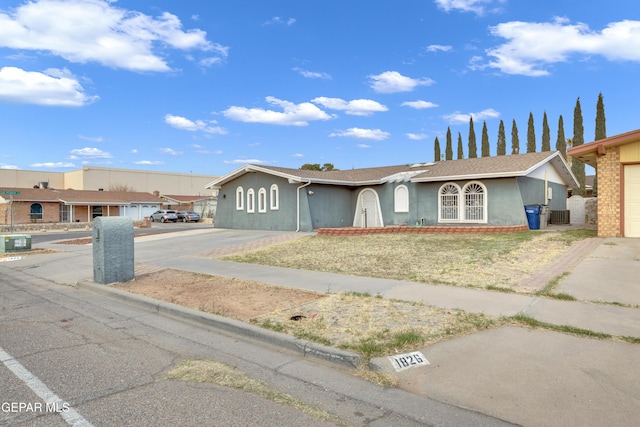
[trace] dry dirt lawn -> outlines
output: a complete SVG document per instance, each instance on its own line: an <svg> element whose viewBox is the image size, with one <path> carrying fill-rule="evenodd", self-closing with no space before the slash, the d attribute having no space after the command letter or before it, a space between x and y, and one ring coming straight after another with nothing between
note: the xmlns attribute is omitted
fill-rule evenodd
<svg viewBox="0 0 640 427"><path fill-rule="evenodd" d="M439 308L412 302L388 300L374 296L343 293L319 293L236 279L165 269L157 272L139 275L132 282L111 285L120 289L199 310L251 323L300 337L373 355L390 354L418 348L422 345L453 336L468 333L505 324L507 320L490 318L483 315ZM442 260L440 266L429 273L441 283L453 283L472 279L481 286L516 284L536 270L541 268L570 247L571 242L550 233L539 235L529 240L511 242L491 240L493 245L486 249L486 243L482 242L483 253L491 254L487 259L473 260L467 248L457 255L459 263L452 259ZM300 251L300 245L327 245L324 239L309 241L299 240L229 257L237 261L258 262L252 258L271 257L270 261L295 258L295 254L312 252L315 262L320 262L322 269L338 269L344 266L330 267L331 259L341 262L351 253L363 251L360 246L354 251L353 240L338 248L333 240L328 241L330 246L313 246L311 251ZM389 239L380 238L382 247L377 256L389 252ZM419 259L417 271L425 272L430 264L426 259ZM380 267L372 255L373 263L365 267L369 273ZM417 258L438 252L430 250L408 255ZM368 240L367 251L375 246L376 240ZM363 260L358 258L349 265L364 265ZM389 271L380 271L372 276L383 277ZM440 248L447 244L447 240L434 243ZM409 271L408 280L415 278L422 279ZM310 265L311 260L305 259L298 265ZM394 244L394 249L409 245L404 245ZM403 266L406 271L415 266ZM442 268L445 261L451 263ZM459 249L450 249L450 254ZM372 349L369 343L378 346Z"/></svg>

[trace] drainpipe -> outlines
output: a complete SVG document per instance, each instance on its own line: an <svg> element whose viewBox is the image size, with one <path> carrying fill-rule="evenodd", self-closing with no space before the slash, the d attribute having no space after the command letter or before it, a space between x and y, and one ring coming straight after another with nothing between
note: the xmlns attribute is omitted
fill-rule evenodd
<svg viewBox="0 0 640 427"><path fill-rule="evenodd" d="M305 187L311 184L311 181L308 182L302 185L297 188L297 225L296 232L300 232L300 190Z"/></svg>

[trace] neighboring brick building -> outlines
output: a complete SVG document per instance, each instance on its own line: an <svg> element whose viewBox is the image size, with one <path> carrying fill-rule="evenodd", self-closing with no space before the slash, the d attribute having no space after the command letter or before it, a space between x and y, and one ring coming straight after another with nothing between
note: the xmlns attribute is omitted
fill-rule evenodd
<svg viewBox="0 0 640 427"><path fill-rule="evenodd" d="M568 150L569 155L597 169L598 189L598 235L602 237L640 237L640 129L627 133L618 135L572 148Z"/></svg>
<svg viewBox="0 0 640 427"><path fill-rule="evenodd" d="M94 191L78 190L61 190L46 188L0 188L0 224L59 223L84 222L92 222L96 216L127 216L134 220L140 220L159 209L164 201L157 196L149 193L139 192Z"/></svg>

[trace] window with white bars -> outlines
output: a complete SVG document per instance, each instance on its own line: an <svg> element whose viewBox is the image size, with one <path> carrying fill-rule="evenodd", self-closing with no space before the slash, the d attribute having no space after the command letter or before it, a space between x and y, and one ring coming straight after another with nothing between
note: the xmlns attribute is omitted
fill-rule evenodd
<svg viewBox="0 0 640 427"><path fill-rule="evenodd" d="M460 218L459 213L459 196L460 192L458 186L454 184L446 184L441 187L439 194L439 222L459 221Z"/></svg>
<svg viewBox="0 0 640 427"><path fill-rule="evenodd" d="M464 189L464 198L465 202L464 209L464 220L470 222L485 222L485 195L484 188L479 183L473 182L466 185Z"/></svg>

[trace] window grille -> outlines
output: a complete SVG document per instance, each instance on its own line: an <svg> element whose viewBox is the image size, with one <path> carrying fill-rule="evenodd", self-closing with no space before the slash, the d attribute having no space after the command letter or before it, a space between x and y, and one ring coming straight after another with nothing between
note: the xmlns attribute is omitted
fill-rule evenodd
<svg viewBox="0 0 640 427"><path fill-rule="evenodd" d="M479 222L484 221L484 209L485 205L484 196L484 190L482 186L477 183L471 183L466 187L464 192L465 200L465 221Z"/></svg>
<svg viewBox="0 0 640 427"><path fill-rule="evenodd" d="M459 221L459 190L454 184L446 184L441 188L440 195L440 221Z"/></svg>

